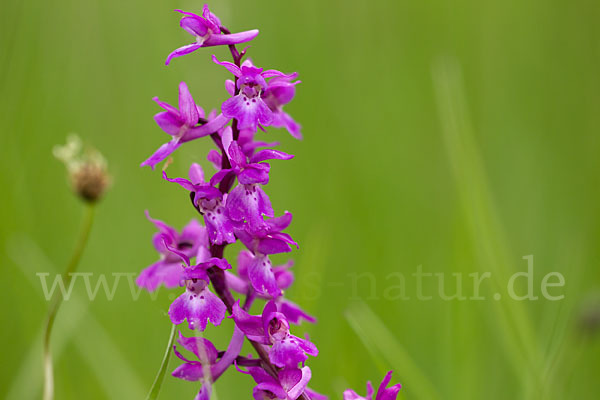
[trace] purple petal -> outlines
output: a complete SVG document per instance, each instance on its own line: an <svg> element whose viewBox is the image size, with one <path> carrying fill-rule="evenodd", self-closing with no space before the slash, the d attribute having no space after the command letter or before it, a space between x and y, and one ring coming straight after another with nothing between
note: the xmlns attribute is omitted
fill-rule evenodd
<svg viewBox="0 0 600 400"><path fill-rule="evenodd" d="M273 232L280 232L288 227L293 219L293 215L289 211L285 211L283 215L276 217L270 219L266 221L267 224Z"/></svg>
<svg viewBox="0 0 600 400"><path fill-rule="evenodd" d="M188 174L191 182L192 183L196 185L204 183L204 175L202 167L198 164L196 163L192 163L189 170Z"/></svg>
<svg viewBox="0 0 600 400"><path fill-rule="evenodd" d="M242 294L248 294L248 285L245 280L242 279L229 271L225 271L225 276L227 287L236 292Z"/></svg>
<svg viewBox="0 0 600 400"><path fill-rule="evenodd" d="M305 365L301 370L297 369L289 369L287 368L279 372L279 379L282 387L288 394L288 398L297 399L305 390L307 385L311 378L311 371L309 367Z"/></svg>
<svg viewBox="0 0 600 400"><path fill-rule="evenodd" d="M350 389L348 389L343 392L343 400L371 400L371 397L367 398L363 397L359 395L354 391Z"/></svg>
<svg viewBox="0 0 600 400"><path fill-rule="evenodd" d="M222 160L221 154L217 151L218 150L212 149L208 152L207 157L207 159L213 166L216 170L221 170Z"/></svg>
<svg viewBox="0 0 600 400"><path fill-rule="evenodd" d="M179 238L179 246L181 249L182 245L186 247L185 252L191 255L197 251L198 246L208 247L208 238L206 228L200 224L197 220L193 219L182 229L181 234Z"/></svg>
<svg viewBox="0 0 600 400"><path fill-rule="evenodd" d="M210 400L211 394L211 389L212 387L209 380L208 382L204 382L199 392L195 398L193 399L196 400Z"/></svg>
<svg viewBox="0 0 600 400"><path fill-rule="evenodd" d="M289 252L291 251L291 247L287 243L283 241L278 239L268 238L264 238L259 241L259 243L256 247L256 251L263 254L277 254Z"/></svg>
<svg viewBox="0 0 600 400"><path fill-rule="evenodd" d="M198 293L191 293L187 291L176 299L171 305L169 309L169 315L173 324L179 324L187 319L189 328L204 331L209 320L215 326L219 325L225 316L226 308L225 304L214 294L206 288Z"/></svg>
<svg viewBox="0 0 600 400"><path fill-rule="evenodd" d="M157 113L154 117L154 119L161 129L171 136L177 136L179 133L183 124L179 118L168 111L162 111L164 112Z"/></svg>
<svg viewBox="0 0 600 400"><path fill-rule="evenodd" d="M183 278L183 266L179 263L165 263L164 261L160 261L153 264L143 270L135 281L137 285L146 289L151 292L157 289L162 283L168 288L172 288L180 286L180 284Z"/></svg>
<svg viewBox="0 0 600 400"><path fill-rule="evenodd" d="M145 210L145 215L147 219L151 222L158 228L160 233L165 235L168 239L169 242L173 242L177 240L178 235L177 231L172 227L160 220L152 218L147 210Z"/></svg>
<svg viewBox="0 0 600 400"><path fill-rule="evenodd" d="M269 339L265 336L265 332L263 328L262 320L260 316L254 316L250 315L239 307L239 299L234 305L232 315L236 325L248 338L250 340L256 341L263 344L270 344Z"/></svg>
<svg viewBox="0 0 600 400"><path fill-rule="evenodd" d="M254 258L248 268L248 277L254 289L260 294L267 294L273 297L278 297L281 293L274 275L271 262L267 256L260 256Z"/></svg>
<svg viewBox="0 0 600 400"><path fill-rule="evenodd" d="M180 115L178 109L174 107L167 103L160 101L158 97L154 97L153 99L159 106L173 115L173 116L177 117Z"/></svg>
<svg viewBox="0 0 600 400"><path fill-rule="evenodd" d="M250 163L257 163L263 161L272 159L287 160L294 158L294 156L281 151L270 149L265 149L258 152L250 159Z"/></svg>
<svg viewBox="0 0 600 400"><path fill-rule="evenodd" d="M181 186L185 189L189 191L195 191L197 186L193 184L188 180L184 178L168 178L167 172L163 170L162 173L163 179L164 179L170 182L179 184Z"/></svg>
<svg viewBox="0 0 600 400"><path fill-rule="evenodd" d="M185 82L181 82L179 85L179 108L180 114L185 122L188 126L192 127L198 124L199 116L198 110L196 105L193 99Z"/></svg>
<svg viewBox="0 0 600 400"><path fill-rule="evenodd" d="M290 334L286 339L277 341L273 345L269 352L269 360L275 365L279 367L284 367L297 368L298 364L304 362L308 357L295 339Z"/></svg>
<svg viewBox="0 0 600 400"><path fill-rule="evenodd" d="M211 243L215 244L234 243L236 240L233 226L226 214L225 209L222 205L218 205L213 210L205 212L204 219Z"/></svg>
<svg viewBox="0 0 600 400"><path fill-rule="evenodd" d="M215 14L211 13L207 4L204 4L203 8L203 12L202 15L206 22L210 25L210 29L215 33L218 33L220 30L221 23L219 19Z"/></svg>
<svg viewBox="0 0 600 400"><path fill-rule="evenodd" d="M391 381L392 371L389 371L384 378L377 391L376 400L396 400L398 394L401 388L401 384L397 384L390 387L386 388L387 384Z"/></svg>
<svg viewBox="0 0 600 400"><path fill-rule="evenodd" d="M269 200L264 192L259 186L253 185L246 186L242 185L238 185L228 196L226 206L229 217L235 221L241 222L245 220L249 223L251 229L255 231L262 229L265 225L262 215L273 216L273 211Z"/></svg>
<svg viewBox="0 0 600 400"><path fill-rule="evenodd" d="M182 28L192 35L202 37L208 33L208 29L204 20L197 16L189 16L183 17L180 21L180 27Z"/></svg>
<svg viewBox="0 0 600 400"><path fill-rule="evenodd" d="M284 314L288 321L296 325L300 325L301 319L304 319L312 323L316 323L316 319L312 316L303 311L298 305L286 299L284 299L279 305L280 312Z"/></svg>
<svg viewBox="0 0 600 400"><path fill-rule="evenodd" d="M238 174L238 180L240 184L245 185L259 184L266 185L269 181L269 175L270 165L266 163L260 164L252 164L247 166L243 171Z"/></svg>
<svg viewBox="0 0 600 400"><path fill-rule="evenodd" d="M186 142L202 137L206 136L219 131L224 126L229 122L230 118L226 117L222 114L220 114L214 118L210 120L205 124L197 127L191 128L185 133L181 139L182 142Z"/></svg>
<svg viewBox="0 0 600 400"><path fill-rule="evenodd" d="M304 339L292 335L288 335L292 338L298 342L298 344L306 354L313 356L317 356L318 354L318 350L317 348L313 343L308 340Z"/></svg>
<svg viewBox="0 0 600 400"><path fill-rule="evenodd" d="M242 250L239 254L237 259L237 263L238 273L242 278L248 279L248 268L252 263L254 259L254 255L248 250Z"/></svg>
<svg viewBox="0 0 600 400"><path fill-rule="evenodd" d="M238 327L234 325L234 331L228 347L223 356L213 368L212 371L213 379L216 380L234 361L240 353L245 338L244 334Z"/></svg>
<svg viewBox="0 0 600 400"><path fill-rule="evenodd" d="M272 395L273 396L278 399L289 399L285 391L281 387L279 383L273 379L274 380L259 383L258 385L253 388L253 396L254 400L268 400L273 399Z"/></svg>
<svg viewBox="0 0 600 400"><path fill-rule="evenodd" d="M257 97L250 99L243 94L239 94L227 100L222 105L222 111L224 115L230 118L234 118L238 120L238 129L250 129L256 131L258 123L265 126L267 126L271 124L273 117L273 113L261 98Z"/></svg>
<svg viewBox="0 0 600 400"><path fill-rule="evenodd" d="M225 82L225 87L228 93L232 96L236 95L235 94L235 83L231 80L227 79Z"/></svg>
<svg viewBox="0 0 600 400"><path fill-rule="evenodd" d="M231 169L222 169L216 173L211 177L210 181L210 185L215 186L219 184L226 176L233 173Z"/></svg>
<svg viewBox="0 0 600 400"><path fill-rule="evenodd" d="M179 331L179 337L177 341L182 347L191 352L203 363L208 364L214 364L218 357L218 352L213 344L207 339L200 337L185 337Z"/></svg>
<svg viewBox="0 0 600 400"><path fill-rule="evenodd" d="M297 74L296 73L288 74L283 73L277 70L267 70L261 73L264 78L279 77L285 77L289 78L297 76Z"/></svg>
<svg viewBox="0 0 600 400"><path fill-rule="evenodd" d="M181 379L189 381L197 381L201 379L204 375L203 366L199 363L186 363L179 366L172 372L172 376Z"/></svg>
<svg viewBox="0 0 600 400"><path fill-rule="evenodd" d="M215 63L225 67L225 68L235 76L239 78L240 76L241 78L242 74L241 69L234 64L230 62L221 62L217 59L215 55L212 55L212 59Z"/></svg>
<svg viewBox="0 0 600 400"><path fill-rule="evenodd" d="M238 167L236 166L242 167L246 165L246 157L239 146L237 142L232 141L227 148L227 153L230 159L231 163L233 167Z"/></svg>
<svg viewBox="0 0 600 400"><path fill-rule="evenodd" d="M248 42L255 38L259 32L258 30L250 30L237 33L229 34L214 34L209 36L203 43L203 47L223 45L231 45ZM218 63L222 65L224 64Z"/></svg>
<svg viewBox="0 0 600 400"><path fill-rule="evenodd" d="M162 161L174 152L181 144L178 140L172 140L159 147L154 154L151 155L148 159L141 163L142 167L147 165L154 169L157 164Z"/></svg>
<svg viewBox="0 0 600 400"><path fill-rule="evenodd" d="M169 54L165 62L165 65L169 65L170 61L174 58L181 57L181 56L189 54L202 47L200 44L195 42L195 43L180 47Z"/></svg>
<svg viewBox="0 0 600 400"><path fill-rule="evenodd" d="M291 116L283 111L278 111L273 113L273 120L271 125L278 128L282 128L282 127L286 128L291 135L298 140L302 140L301 125L296 122Z"/></svg>
<svg viewBox="0 0 600 400"><path fill-rule="evenodd" d="M286 264L281 265L274 268L273 269L274 274L277 281L278 287L284 290L288 288L293 284L294 280L294 275L289 269L294 265L293 260L289 260Z"/></svg>

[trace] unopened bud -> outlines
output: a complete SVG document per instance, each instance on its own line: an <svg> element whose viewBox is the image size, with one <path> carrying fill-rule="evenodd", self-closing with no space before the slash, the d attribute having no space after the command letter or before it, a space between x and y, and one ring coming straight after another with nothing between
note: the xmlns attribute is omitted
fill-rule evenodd
<svg viewBox="0 0 600 400"><path fill-rule="evenodd" d="M106 161L102 155L96 149L90 148L83 149L82 143L78 136L74 135L70 135L67 139L67 143L63 146L54 146L53 153L55 157L63 162L67 168L71 185L74 191L84 200L91 203L97 202L103 195L110 182L110 179L107 172Z"/></svg>

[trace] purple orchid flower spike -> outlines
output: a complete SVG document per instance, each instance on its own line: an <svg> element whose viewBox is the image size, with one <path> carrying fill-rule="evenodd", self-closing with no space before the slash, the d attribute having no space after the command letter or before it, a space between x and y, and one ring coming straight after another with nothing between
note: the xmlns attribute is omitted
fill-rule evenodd
<svg viewBox="0 0 600 400"><path fill-rule="evenodd" d="M401 388L401 384L397 384L390 387L386 388L391 379L392 371L389 371L384 378L378 389L375 400L396 400L398 394ZM344 390L344 400L373 400L372 396L373 396L374 391L370 380L367 384L367 393L366 397L359 396L357 393L350 389Z"/></svg>
<svg viewBox="0 0 600 400"><path fill-rule="evenodd" d="M181 82L179 86L179 109L160 101L155 97L154 99L165 111L156 114L154 118L158 125L168 134L172 136L172 140L164 144L151 156L140 165L143 166L149 165L154 169L155 165L162 161L175 151L181 144L210 134L216 132L228 123L229 119L221 114L211 119L203 125L197 126L201 118L205 117L203 109L196 105L185 82Z"/></svg>
<svg viewBox="0 0 600 400"><path fill-rule="evenodd" d="M165 171L163 171L163 178L170 182L177 183L189 191L193 193L195 207L203 214L210 242L214 244L233 243L236 241L234 233L234 228L225 211L224 203L227 197L220 192L217 188L204 181L204 175L201 166L195 162L190 166L189 175L189 180L182 178L169 179Z"/></svg>
<svg viewBox="0 0 600 400"><path fill-rule="evenodd" d="M286 128L291 135L298 140L302 139L302 135L300 131L301 127L290 115L283 111L283 106L291 101L295 95L295 87L300 81L291 82L297 77L297 73L286 76L281 76L275 77L269 81L267 87L262 94L262 98L273 113L273 117L271 125L278 128Z"/></svg>
<svg viewBox="0 0 600 400"><path fill-rule="evenodd" d="M154 291L159 285L164 284L167 288L171 288L179 286L183 278L182 262L189 264L189 259L194 256L200 247L208 248L208 240L205 228L200 225L196 220L192 220L189 224L185 226L180 234L173 228L161 221L151 218L146 210L146 216L160 231L154 235L153 242L154 246L161 256L161 259L157 262L144 269L136 280L136 284L150 291Z"/></svg>
<svg viewBox="0 0 600 400"><path fill-rule="evenodd" d="M282 368L297 368L298 364L304 362L308 357L308 355L317 356L318 351L315 345L309 341L298 337L291 334L289 330L289 324L285 316L281 313L277 311L277 307L274 302L270 301L266 304L263 310L262 316L252 316L239 307L239 301L234 305L232 315L236 324L244 333L249 339L265 345L269 345L273 346L269 350L269 359L275 365Z"/></svg>
<svg viewBox="0 0 600 400"><path fill-rule="evenodd" d="M184 269L184 278L186 281L186 291L175 300L171 305L169 309L169 315L172 322L177 325L187 319L190 330L197 329L204 331L209 320L213 325L218 326L225 317L226 307L222 300L210 291L208 287L210 280L207 273L207 269L214 266L223 270L232 268L226 260L212 257L204 259L206 252L201 248L196 259L199 264Z"/></svg>
<svg viewBox="0 0 600 400"><path fill-rule="evenodd" d="M222 33L222 29L220 21L214 14L210 12L208 6L204 4L202 16L192 13L186 12L179 10L174 10L185 15L180 22L180 26L190 34L196 38L195 42L177 49L170 54L167 58L165 64L168 65L173 58L179 57L193 52L203 47L207 47L223 45L233 45L248 42L255 38L259 32L258 30L252 30L232 34L228 33Z"/></svg>
<svg viewBox="0 0 600 400"><path fill-rule="evenodd" d="M234 327L234 332L229 345L227 349L219 359L219 353L214 346L209 340L199 337L186 337L179 333L178 344L188 351L194 354L198 360L188 360L174 347L174 351L177 357L185 362L173 371L172 376L181 379L189 381L202 381L202 387L195 400L209 400L211 393L212 383L217 380L234 361L239 354L243 345L244 335L237 327Z"/></svg>
<svg viewBox="0 0 600 400"><path fill-rule="evenodd" d="M238 128L241 130L248 129L252 131L256 131L259 124L263 126L267 126L271 124L273 120L273 113L261 96L262 92L267 89L267 84L266 79L276 77L283 77L288 76L281 72L274 70L269 70L263 71L263 69L255 67L250 60L243 61L241 68L230 62L220 62L213 54L213 61L218 64L223 66L237 78L237 82L236 89L240 92L223 103L221 108L224 115L230 118L235 118L238 122Z"/></svg>

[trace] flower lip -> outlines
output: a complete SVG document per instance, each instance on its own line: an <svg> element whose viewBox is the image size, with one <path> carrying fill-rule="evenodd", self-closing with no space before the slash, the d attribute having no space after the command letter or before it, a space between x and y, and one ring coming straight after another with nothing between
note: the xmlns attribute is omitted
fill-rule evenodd
<svg viewBox="0 0 600 400"><path fill-rule="evenodd" d="M288 322L284 319L278 318L274 318L269 321L268 331L270 338L275 341L279 341L284 340L287 336L289 332L289 326Z"/></svg>

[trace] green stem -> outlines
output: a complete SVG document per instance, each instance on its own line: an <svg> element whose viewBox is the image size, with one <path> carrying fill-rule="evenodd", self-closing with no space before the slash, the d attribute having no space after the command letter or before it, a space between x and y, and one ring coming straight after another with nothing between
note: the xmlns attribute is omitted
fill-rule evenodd
<svg viewBox="0 0 600 400"><path fill-rule="evenodd" d="M176 325L173 324L172 326L170 335L167 347L161 363L160 367L146 400L153 400L157 399L162 385L163 380L168 364L170 357L175 336L176 329Z"/></svg>
<svg viewBox="0 0 600 400"><path fill-rule="evenodd" d="M44 387L43 400L52 400L54 397L54 389L53 370L50 346L51 333L57 313L63 301L63 297L61 291L55 291L47 316L44 334L43 350L44 352ZM94 220L94 204L87 204L83 223L79 238L73 253L64 273L63 278L65 283L65 287L69 287L72 277L73 272L76 270L88 240Z"/></svg>

